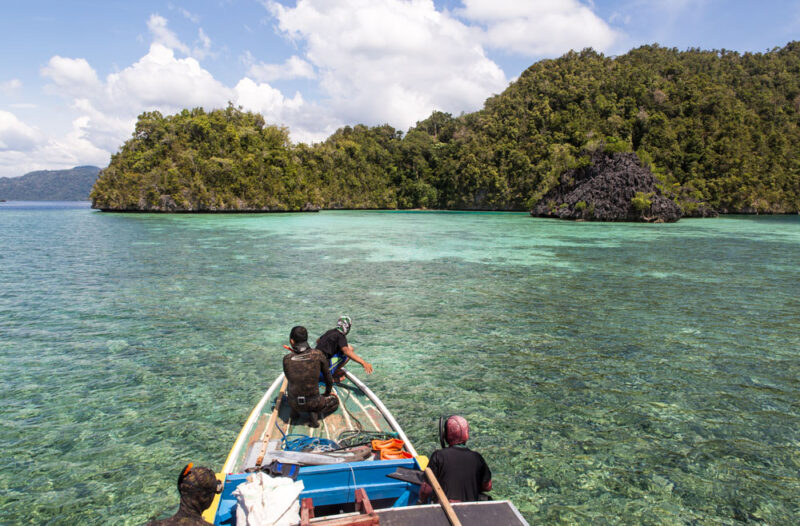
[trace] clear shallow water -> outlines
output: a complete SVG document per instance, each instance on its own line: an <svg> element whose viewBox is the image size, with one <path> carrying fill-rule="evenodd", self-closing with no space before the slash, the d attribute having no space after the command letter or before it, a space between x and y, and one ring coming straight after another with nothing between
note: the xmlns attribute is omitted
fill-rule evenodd
<svg viewBox="0 0 800 526"><path fill-rule="evenodd" d="M511 498L531 523L633 524L736 524L749 521L788 524L800 522L800 217L733 217L654 225L572 223L530 218L523 214L354 212L307 214L178 216L105 214L89 210L86 205L1 203L0 218L0 524L136 524L173 513L178 501L173 480L187 461L219 468L249 411L276 375L290 327L301 322L315 338L346 312L356 320L350 341L377 369L366 380L396 416L421 453L434 450L436 419L442 413L463 413L472 423L471 446L483 453L494 472L495 498Z"/></svg>

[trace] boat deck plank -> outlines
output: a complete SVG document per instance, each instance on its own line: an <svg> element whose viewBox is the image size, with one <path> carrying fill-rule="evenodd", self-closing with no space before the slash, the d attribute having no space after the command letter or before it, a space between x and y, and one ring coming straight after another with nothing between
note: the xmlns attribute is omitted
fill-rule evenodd
<svg viewBox="0 0 800 526"><path fill-rule="evenodd" d="M319 427L313 428L309 426L310 421L307 413L301 413L298 419L291 419L291 409L288 403L282 403L277 416L276 424L283 434L290 435L304 435L312 437L320 437L336 441L342 432L361 430L375 432L393 433L393 429L378 409L360 389L346 380L335 385L335 391L340 401L337 410L321 419ZM267 406L259 419L248 440L248 447L258 441L258 437L263 433L266 422L266 416ZM280 433L273 433L273 437L281 438Z"/></svg>

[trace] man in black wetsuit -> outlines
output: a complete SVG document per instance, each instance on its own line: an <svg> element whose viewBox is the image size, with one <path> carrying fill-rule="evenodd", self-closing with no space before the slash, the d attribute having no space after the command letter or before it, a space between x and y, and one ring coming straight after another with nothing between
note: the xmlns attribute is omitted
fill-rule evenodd
<svg viewBox="0 0 800 526"><path fill-rule="evenodd" d="M492 486L491 472L486 462L480 454L467 448L466 443L469 437L469 427L467 421L463 417L455 415L447 418L441 430L445 436L440 436L440 443L447 442L448 447L437 450L431 455L428 465L433 472L447 497L452 502L466 502L484 500L489 497L480 494L491 490ZM420 488L419 503L426 503L434 489L425 481Z"/></svg>
<svg viewBox="0 0 800 526"><path fill-rule="evenodd" d="M357 355L352 346L348 344L346 336L349 332L353 322L349 316L343 316L338 319L336 328L327 331L316 341L316 349L320 350L327 358L332 375L337 382L344 376L344 371L343 366L351 359L361 365L368 374L372 373L373 369L372 365Z"/></svg>
<svg viewBox="0 0 800 526"><path fill-rule="evenodd" d="M299 326L294 326L290 334L291 353L283 357L283 369L288 382L287 395L292 412L293 419L297 418L299 413L306 412L310 414L312 428L318 426L317 419L323 414L335 411L339 403L338 397L331 394L333 382L326 357L318 350L310 348L307 341L308 336L306 328ZM326 387L324 394L319 395L319 388L320 374L324 380Z"/></svg>
<svg viewBox="0 0 800 526"><path fill-rule="evenodd" d="M180 495L180 503L178 512L171 517L166 519L148 522L146 526L214 526L202 518L202 512L210 506L215 495L220 492L222 484L215 476L211 469L204 467L195 467L190 463L184 468L178 479L178 487Z"/></svg>

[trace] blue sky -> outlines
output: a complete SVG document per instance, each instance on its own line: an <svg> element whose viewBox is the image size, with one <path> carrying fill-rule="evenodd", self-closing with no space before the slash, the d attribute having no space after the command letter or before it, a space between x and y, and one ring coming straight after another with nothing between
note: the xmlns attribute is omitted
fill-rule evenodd
<svg viewBox="0 0 800 526"><path fill-rule="evenodd" d="M108 165L109 158L131 134L138 113L156 109L168 115L186 107L222 108L228 101L263 114L267 122L287 126L295 142L317 142L345 124L390 124L404 131L436 109L456 114L478 110L488 96L500 92L527 67L539 59L557 57L571 49L591 47L608 55L618 55L642 44L653 43L684 49L691 47L762 52L800 38L800 1L642 0L293 0L137 1L107 0L103 2L30 0L3 2L0 28L0 177L19 176L32 170L66 168L82 164Z"/></svg>

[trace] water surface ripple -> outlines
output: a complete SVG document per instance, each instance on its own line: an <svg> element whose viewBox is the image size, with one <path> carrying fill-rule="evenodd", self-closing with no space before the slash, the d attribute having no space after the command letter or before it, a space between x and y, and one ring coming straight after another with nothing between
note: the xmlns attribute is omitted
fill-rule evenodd
<svg viewBox="0 0 800 526"><path fill-rule="evenodd" d="M494 498L511 498L530 522L584 524L795 524L800 522L800 227L799 217L731 217L655 225L574 223L531 218L523 214L477 213L327 212L316 214L220 215L127 215L92 212L85 205L4 203L0 205L0 451L0 524L135 524L171 514L176 507L175 474L189 460L219 469L251 408L277 374L290 326L304 323L315 338L346 312L355 320L351 343L376 366L369 378L356 368L394 413L421 453L434 450L437 416L458 411L472 426L471 446L484 454L494 473Z"/></svg>

